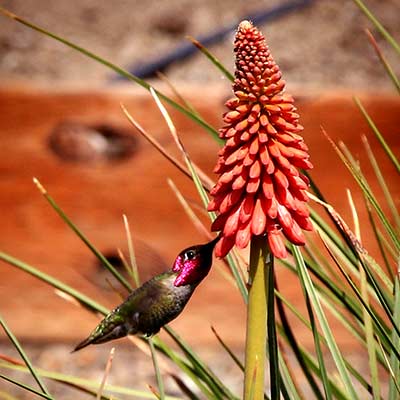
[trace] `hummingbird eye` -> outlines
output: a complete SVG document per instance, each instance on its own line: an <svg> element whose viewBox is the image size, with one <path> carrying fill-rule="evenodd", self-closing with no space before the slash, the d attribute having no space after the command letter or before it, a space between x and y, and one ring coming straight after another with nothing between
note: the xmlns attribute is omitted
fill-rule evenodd
<svg viewBox="0 0 400 400"><path fill-rule="evenodd" d="M188 250L185 254L185 260L193 260L197 255L197 253L193 250Z"/></svg>

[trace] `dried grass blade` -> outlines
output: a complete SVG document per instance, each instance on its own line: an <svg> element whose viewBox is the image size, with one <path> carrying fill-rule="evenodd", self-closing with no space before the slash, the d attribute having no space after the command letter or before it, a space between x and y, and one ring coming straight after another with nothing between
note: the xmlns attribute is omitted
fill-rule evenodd
<svg viewBox="0 0 400 400"><path fill-rule="evenodd" d="M110 372L114 355L115 351L115 347L111 348L108 359L106 365L102 380L96 396L96 400L101 400L102 394Z"/></svg>
<svg viewBox="0 0 400 400"><path fill-rule="evenodd" d="M168 78L166 75L159 71L157 71L156 74L158 78L167 84L167 85L182 104L189 110L194 114L199 115L199 113L195 109L191 103L183 97L175 86Z"/></svg>
<svg viewBox="0 0 400 400"><path fill-rule="evenodd" d="M140 285L140 281L137 263L136 260L133 242L129 225L129 222L127 216L123 213L123 218L127 239L129 253L130 259L130 264L131 268L129 268L130 271L136 286L137 287L141 286Z"/></svg>
<svg viewBox="0 0 400 400"><path fill-rule="evenodd" d="M181 152L185 160L187 166L192 176L193 181L199 194L204 206L206 210L209 202L207 194L199 178L198 171L194 168L193 164L178 135L175 127L167 111L161 102L155 91L151 89L151 93L165 120L169 128L171 134L174 139L176 144L178 148ZM237 267L233 261L232 257L228 253L227 259L237 284L243 298L246 303L247 301L247 289L245 284L241 276ZM209 212L209 215L212 221L216 218L216 214L213 212Z"/></svg>
<svg viewBox="0 0 400 400"><path fill-rule="evenodd" d="M374 332L372 320L366 309L363 307L364 328L368 354L368 358L371 377L372 391L374 400L380 400L380 386L378 372L376 350L376 345L374 337ZM355 234L358 241L361 243L361 230L357 210L352 197L351 192L348 188L347 191L348 200L353 217ZM360 281L360 292L365 304L369 305L368 286L366 273L361 263L359 263Z"/></svg>
<svg viewBox="0 0 400 400"><path fill-rule="evenodd" d="M364 3L362 0L353 0L360 9L373 24L376 28L386 40L399 54L400 56L400 46L397 42L393 37L384 27L374 15Z"/></svg>
<svg viewBox="0 0 400 400"><path fill-rule="evenodd" d="M125 287L128 292L132 292L132 288L128 281L124 278L100 252L88 239L79 229L69 218L50 195L37 178L33 178L34 183L45 198L51 206L61 218L72 230L85 244L99 260L103 264L105 268L109 270L112 275Z"/></svg>
<svg viewBox="0 0 400 400"><path fill-rule="evenodd" d="M122 110L129 121L146 140L151 144L169 161L184 174L191 179L193 179L192 175L185 166L185 165L178 160L172 155L166 151L164 147L151 135L145 130L141 126L131 115L123 104L120 104ZM200 171L198 171L203 186L206 191L210 191L213 186L213 182L205 174Z"/></svg>
<svg viewBox="0 0 400 400"><path fill-rule="evenodd" d="M161 400L165 400L165 393L164 384L161 373L155 348L152 338L148 338L148 343L150 348L151 354L152 359L157 381L158 387L159 392L157 397Z"/></svg>
<svg viewBox="0 0 400 400"><path fill-rule="evenodd" d="M191 36L187 36L187 39L203 53L221 72L230 82L233 82L234 78L234 77L224 66L207 48L203 46L203 44Z"/></svg>
<svg viewBox="0 0 400 400"><path fill-rule="evenodd" d="M398 92L400 93L400 81L396 75L396 74L384 55L379 46L375 38L369 29L365 29L365 32L381 63L385 69L388 75L392 81Z"/></svg>

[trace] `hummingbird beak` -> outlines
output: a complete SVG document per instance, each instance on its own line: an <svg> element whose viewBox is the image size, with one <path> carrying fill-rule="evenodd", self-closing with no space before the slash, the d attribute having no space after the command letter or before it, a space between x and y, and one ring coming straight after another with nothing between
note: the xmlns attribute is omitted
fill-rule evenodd
<svg viewBox="0 0 400 400"><path fill-rule="evenodd" d="M204 245L204 246L209 247L213 250L218 241L221 239L222 235L220 233L218 236L209 242Z"/></svg>

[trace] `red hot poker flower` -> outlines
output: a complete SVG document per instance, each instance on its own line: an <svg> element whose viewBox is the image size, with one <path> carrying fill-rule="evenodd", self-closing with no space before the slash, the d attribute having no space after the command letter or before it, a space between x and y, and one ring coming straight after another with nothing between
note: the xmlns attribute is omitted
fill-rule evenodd
<svg viewBox="0 0 400 400"><path fill-rule="evenodd" d="M208 211L218 211L219 215L212 225L212 231L222 231L221 238L216 247L216 256L224 257L235 244L239 248L245 248L253 235L267 235L272 253L279 258L285 258L287 254L282 235L296 245L305 245L305 240L302 230L313 230L307 206L306 208L308 182L307 178L299 172L298 168L309 169L313 167L309 159L308 149L299 133L304 129L298 122L299 116L296 112L292 96L284 93L285 81L281 79L280 69L273 59L263 36L249 21L243 21L239 26L235 39L236 67L233 89L235 97L227 101L226 105L229 111L224 114L225 126L219 130L220 137L226 140L225 145L220 151L218 161L214 172L220 174L218 182L211 192L213 197L208 207Z"/></svg>

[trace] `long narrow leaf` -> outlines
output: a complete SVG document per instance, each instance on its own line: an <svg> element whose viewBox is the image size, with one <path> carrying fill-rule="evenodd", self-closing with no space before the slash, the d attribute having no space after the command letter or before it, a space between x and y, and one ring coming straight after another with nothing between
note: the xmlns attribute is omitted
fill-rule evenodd
<svg viewBox="0 0 400 400"><path fill-rule="evenodd" d="M285 332L289 345L291 349L295 355L298 362L306 378L307 383L309 384L314 394L318 400L323 400L323 396L319 387L307 364L302 357L302 353L296 337L291 327L284 308L283 303L284 299L278 291L276 293L277 304L277 308L283 328Z"/></svg>
<svg viewBox="0 0 400 400"><path fill-rule="evenodd" d="M140 287L140 281L137 263L133 244L132 237L127 216L123 213L123 218L124 224L127 240L128 247L130 260L130 266L129 270L130 275L134 281L136 287Z"/></svg>
<svg viewBox="0 0 400 400"><path fill-rule="evenodd" d="M350 278L344 269L343 269L332 251L323 239L322 237L321 237L326 247L332 258L338 267L340 271L356 295L363 307L367 310L369 314L372 318L376 327L380 333L382 341L384 341L386 345L390 347L398 358L400 359L400 354L399 350L395 347L390 338L387 327L382 323L382 321L377 313L375 313L369 305L365 303L362 297L354 283Z"/></svg>
<svg viewBox="0 0 400 400"><path fill-rule="evenodd" d="M296 246L292 246L296 264L299 270L299 274L304 284L316 314L322 330L327 341L327 345L330 351L343 383L346 391L351 399L354 400L358 399L357 395L340 351L330 329L329 325L321 306L318 295L316 291L306 268L302 257L300 251Z"/></svg>
<svg viewBox="0 0 400 400"><path fill-rule="evenodd" d="M355 96L354 100L357 106L363 115L371 129L379 141L386 153L389 158L392 162L396 169L399 174L400 172L400 162L394 154L391 148L387 143L377 127L359 99Z"/></svg>
<svg viewBox="0 0 400 400"><path fill-rule="evenodd" d="M388 76L389 76L398 92L400 93L400 81L397 76L393 69L387 60L369 29L366 29L365 31L370 42L376 53Z"/></svg>
<svg viewBox="0 0 400 400"><path fill-rule="evenodd" d="M393 374L389 382L389 400L396 400L400 399L400 392L398 392L398 387L400 380L400 361L398 357L397 358L392 350L390 357L390 366ZM400 326L400 292L399 273L395 281L395 291L394 295L395 299L394 314L393 314L395 322ZM393 331L392 334L392 338L393 344L396 348L400 348L400 336L397 332Z"/></svg>
<svg viewBox="0 0 400 400"><path fill-rule="evenodd" d="M372 319L365 308L363 310L364 324L364 328L367 346L369 364L371 377L373 396L374 400L380 400L380 386L378 374L377 362L376 349ZM360 277L360 292L365 304L369 305L368 285L366 272L361 262L359 263ZM353 217L355 234L359 242L361 242L361 232L358 215L350 190L347 191L350 207Z"/></svg>
<svg viewBox="0 0 400 400"><path fill-rule="evenodd" d="M389 222L387 218L365 180L362 177L359 172L359 168L351 164L344 154L328 135L323 129L323 132L326 137L345 165L349 170L362 190L364 194L373 207L377 213L381 221L384 226L397 249L400 250L400 240L397 236L395 231Z"/></svg>
<svg viewBox="0 0 400 400"><path fill-rule="evenodd" d="M95 390L97 389L99 384L97 380L92 380L74 376L42 369L37 369L37 372L43 377L56 382L64 383L79 390L83 389L85 390L89 389L92 396L96 396ZM132 397L136 399L140 398L145 399L152 399L154 396L144 391L138 390L120 386L107 384L105 386L105 390L110 393L124 395ZM0 367L23 372L29 372L25 366L16 365L6 362L0 362ZM167 396L166 400L182 400L177 397ZM102 399L107 400L111 400L111 397L107 397L103 395ZM116 400L115 397L112 398Z"/></svg>
<svg viewBox="0 0 400 400"><path fill-rule="evenodd" d="M44 383L40 378L32 364L29 358L23 349L18 340L7 325L0 314L0 324L8 337L24 361L30 372L41 390L48 398L52 398L49 392Z"/></svg>
<svg viewBox="0 0 400 400"><path fill-rule="evenodd" d="M53 277L28 264L17 259L5 253L0 252L0 259L12 265L49 284L53 287L62 291L70 295L77 300L84 306L90 310L96 312L106 315L109 311L109 310L78 291L74 289Z"/></svg>
<svg viewBox="0 0 400 400"><path fill-rule="evenodd" d="M281 385L283 389L282 392L284 397L289 400L303 400L304 398L300 395L298 387L297 387L292 375L289 369L290 364L287 360L283 360L282 351L279 354L279 366L282 382L283 384Z"/></svg>
<svg viewBox="0 0 400 400"><path fill-rule="evenodd" d="M158 97L156 92L154 90L150 90L169 128L171 134L174 139L176 144L178 148L181 152L183 156L188 169L189 170L196 188L204 206L206 210L209 202L207 194L202 184L198 174L178 134L165 108ZM242 296L245 302L247 302L247 291L246 286L237 268L230 255L228 255L227 258L228 263L230 266L235 279ZM210 219L213 221L216 217L214 212L209 212Z"/></svg>
<svg viewBox="0 0 400 400"><path fill-rule="evenodd" d="M308 293L308 290L304 276L301 272L299 274L301 278L300 281L302 287L303 295L305 299L308 315L308 317L313 335L314 343L318 361L320 373L320 377L321 377L325 395L326 400L332 400L332 394L325 363L324 357L320 343L320 338L313 311L310 300L310 297Z"/></svg>
<svg viewBox="0 0 400 400"><path fill-rule="evenodd" d="M209 384L217 390L221 395L225 396L230 399L235 399L237 398L220 380L210 369L205 363L201 361L198 357L175 331L170 328L167 325L164 329L179 347L187 356L200 373L207 377Z"/></svg>
<svg viewBox="0 0 400 400"><path fill-rule="evenodd" d="M394 199L389 189L385 179L382 172L376 159L366 136L362 135L362 141L363 143L370 162L381 188L383 192L391 213L395 222L396 227L399 232L400 230L400 216L395 204Z"/></svg>
<svg viewBox="0 0 400 400"><path fill-rule="evenodd" d="M274 271L274 261L272 257L271 262L265 266L267 277L267 318L268 346L270 367L271 400L278 400L280 397L280 390L281 392L280 383L279 363L278 352L278 343L275 322L275 294Z"/></svg>
<svg viewBox="0 0 400 400"><path fill-rule="evenodd" d="M244 366L243 364L229 347L223 340L217 332L213 326L211 326L211 329L212 331L223 348L228 354L232 359L237 366L239 367L242 372L244 372Z"/></svg>
<svg viewBox="0 0 400 400"><path fill-rule="evenodd" d="M86 308L93 312L97 312L103 315L108 315L109 310L78 291L51 276L37 269L32 266L2 252L0 252L0 259L24 271L73 297ZM195 384L205 393L208 393L206 388L196 376L194 372L190 370L188 364L171 349L156 337L154 340L158 350L162 352L169 358L192 379Z"/></svg>
<svg viewBox="0 0 400 400"><path fill-rule="evenodd" d="M400 56L400 46L399 44L393 37L384 27L369 9L362 0L353 0L361 10L373 24L376 28L386 40L399 54Z"/></svg>
<svg viewBox="0 0 400 400"><path fill-rule="evenodd" d="M188 40L190 40L193 44L195 46L210 60L212 64L214 64L227 79L231 82L233 82L234 78L234 77L224 66L207 48L203 46L201 42L190 36L187 36Z"/></svg>
<svg viewBox="0 0 400 400"><path fill-rule="evenodd" d="M154 344L152 338L149 338L148 341L151 352L153 363L154 368L158 385L159 395L160 400L165 400L165 395L164 384L159 366Z"/></svg>
<svg viewBox="0 0 400 400"><path fill-rule="evenodd" d="M133 75L123 68L117 66L111 62L106 60L84 48L75 44L28 21L20 17L1 7L0 6L0 11L3 15L20 23L63 44L79 52L112 70L119 74L121 76L136 83L149 91L151 86L143 80ZM161 92L157 91L157 93L162 99L166 101L182 113L197 123L210 133L213 138L218 141L220 140L218 134L214 128L196 114L193 113L180 105Z"/></svg>
<svg viewBox="0 0 400 400"><path fill-rule="evenodd" d="M128 292L132 292L132 288L128 281L123 277L101 253L88 239L79 229L69 218L50 195L37 178L32 179L39 190L51 206L62 219L73 231L85 244L92 252L120 283L126 288Z"/></svg>
<svg viewBox="0 0 400 400"><path fill-rule="evenodd" d="M53 398L44 393L40 392L33 388L23 383L10 378L0 373L0 378L9 382L24 389L25 390L30 392L38 396L39 397L44 398L50 400Z"/></svg>
<svg viewBox="0 0 400 400"><path fill-rule="evenodd" d="M376 239L376 243L377 243L386 268L387 273L393 283L394 280L394 273L390 264L388 256L385 250L385 245L383 241L374 219L370 205L367 201L366 203L366 207L370 224L373 230L374 235Z"/></svg>

